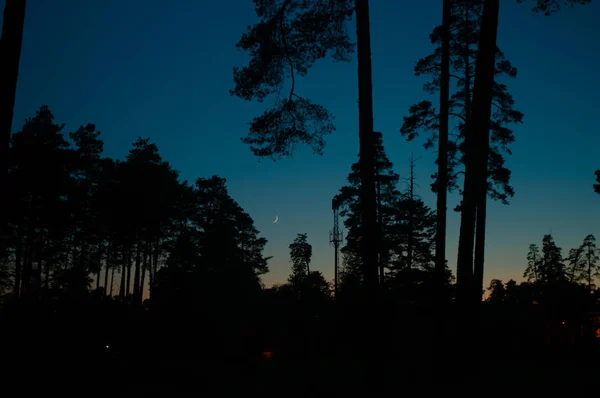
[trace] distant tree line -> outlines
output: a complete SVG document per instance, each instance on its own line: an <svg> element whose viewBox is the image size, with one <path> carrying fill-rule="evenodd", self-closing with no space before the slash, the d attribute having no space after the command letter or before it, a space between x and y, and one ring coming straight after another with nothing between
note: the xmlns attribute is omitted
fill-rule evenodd
<svg viewBox="0 0 600 398"><path fill-rule="evenodd" d="M567 255L563 256L561 248L557 246L551 234L547 234L543 238L541 248L536 244L529 245L527 256L527 265L523 275L524 281L520 284L511 279L505 285L500 279L493 279L487 289L488 293L487 302L492 303L498 303L563 305L567 304L572 305L596 302L599 297L595 282L600 275L600 254L594 235L587 235L580 246L570 249Z"/></svg>
<svg viewBox="0 0 600 398"><path fill-rule="evenodd" d="M95 125L86 124L65 136L63 124L57 124L49 107L43 106L12 136L9 154L8 185L6 208L10 209L8 231L0 258L0 285L5 298L32 301L55 298L83 299L91 292L96 294L139 305L144 297L159 297L162 303L202 302L206 295L224 295L222 286L228 286L229 293L253 294L261 290L260 275L268 271L267 258L262 254L267 240L260 236L251 218L228 193L225 179L217 176L197 179L193 184L179 180L178 172L160 156L158 147L147 138L137 138L125 159L117 160L103 156L103 140Z"/></svg>

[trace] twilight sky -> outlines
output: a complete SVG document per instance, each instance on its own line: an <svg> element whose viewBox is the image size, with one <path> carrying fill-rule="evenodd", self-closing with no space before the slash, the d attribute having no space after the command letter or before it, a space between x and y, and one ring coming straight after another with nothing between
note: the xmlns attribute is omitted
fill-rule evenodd
<svg viewBox="0 0 600 398"><path fill-rule="evenodd" d="M44 103L50 107L59 123L66 123L66 132L73 131L80 125L93 122L102 132L107 157L123 158L137 136L150 137L162 154L188 181L217 174L227 179L230 193L253 218L260 232L269 240L265 254L275 256L270 262L270 273L262 278L267 285L285 281L290 269L288 246L298 233L307 233L313 248L313 269L322 271L329 280L333 274L333 249L328 243L328 232L332 225L331 199L342 185L358 153L357 78L356 63L319 62L297 85L298 92L325 106L336 116L337 131L328 137L324 157L313 155L303 147L290 160L259 162L239 139L247 133L247 122L268 105L249 103L228 94L232 84L232 66L245 64L246 56L234 48L239 36L254 19L252 0L207 1L110 0L96 1L64 0L28 0L13 132ZM507 82L518 109L525 114L524 125L514 127L517 140L507 164L512 171L516 195L509 206L489 203L485 283L494 278L521 280L528 244L541 242L543 235L551 232L565 255L589 233L600 234L600 197L593 192L594 170L600 167L597 152L600 147L597 118L600 107L600 55L598 51L600 4L598 0L584 7L567 8L549 18L530 12L530 4L517 4L515 0L502 0L498 44L519 72L517 80ZM441 20L441 0L398 1L371 0L371 12L375 131L382 131L388 155L402 179L407 176L410 153L420 158L416 168L419 193L428 205L435 207L435 198L429 190L434 155L422 149L421 142L405 143L398 130L410 104L429 96L421 90L424 80L413 75L414 62L431 51L428 35ZM449 265L455 271L459 217L450 211L447 237ZM457 194L450 194L449 210L458 202ZM276 214L280 223L271 224Z"/></svg>

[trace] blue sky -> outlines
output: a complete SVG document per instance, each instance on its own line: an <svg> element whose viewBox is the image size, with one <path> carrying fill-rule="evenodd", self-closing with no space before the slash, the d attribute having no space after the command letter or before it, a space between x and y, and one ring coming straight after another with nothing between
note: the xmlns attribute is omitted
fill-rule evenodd
<svg viewBox="0 0 600 398"><path fill-rule="evenodd" d="M301 147L290 160L259 162L239 139L247 133L247 122L265 109L266 104L249 103L228 94L232 84L232 67L246 62L246 56L234 48L239 36L255 18L251 0L211 1L106 0L102 1L58 0L54 1L30 0L28 4L13 128L13 132L44 103L52 109L58 122L66 123L66 131L74 131L80 124L95 123L103 133L106 155L122 159L138 136L148 137L159 146L161 154L189 181L216 174L227 178L230 193L253 218L259 230L269 241L265 254L274 256L270 263L271 272L263 277L266 284L285 281L290 269L288 247L298 233L307 233L313 248L313 268L333 278L333 249L328 243L328 232L332 225L331 199L342 185L358 152L356 63L319 62L297 85L298 92L327 107L336 117L337 132L328 137L324 156L316 156ZM596 51L600 30L594 17L600 16L600 1L547 17L530 13L529 5L502 0L498 44L519 72L517 79L508 83L518 109L525 113L524 124L515 128L516 141L509 162L516 194L509 207L491 202L488 212L486 278L520 279L525 266L527 247L551 231L565 255L589 233L600 233L600 197L593 192L594 170L600 167L597 153L600 143L597 120L600 88L600 54ZM410 153L422 158L417 163L418 192L431 207L436 199L429 191L429 177L434 170L433 154L423 150L419 142L405 143L398 131L409 105L428 96L422 90L423 79L412 76L414 62L431 51L428 35L441 19L441 0L397 1L371 0L371 11L375 130L383 132L387 152L401 178L407 176ZM448 261L455 270L459 215L450 213L448 228ZM450 196L450 210L458 201L456 193ZM277 214L280 223L271 224Z"/></svg>

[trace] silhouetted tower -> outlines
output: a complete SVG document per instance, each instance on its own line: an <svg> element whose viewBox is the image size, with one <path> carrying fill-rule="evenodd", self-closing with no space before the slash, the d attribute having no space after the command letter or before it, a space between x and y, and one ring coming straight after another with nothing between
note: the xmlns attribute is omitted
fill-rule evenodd
<svg viewBox="0 0 600 398"><path fill-rule="evenodd" d="M334 295L337 295L338 286L339 278L339 265L338 263L339 247L342 242L343 238L343 233L339 227L339 202L334 198L332 201L332 208L334 217L334 221L333 230L330 230L329 235L329 241L334 247Z"/></svg>

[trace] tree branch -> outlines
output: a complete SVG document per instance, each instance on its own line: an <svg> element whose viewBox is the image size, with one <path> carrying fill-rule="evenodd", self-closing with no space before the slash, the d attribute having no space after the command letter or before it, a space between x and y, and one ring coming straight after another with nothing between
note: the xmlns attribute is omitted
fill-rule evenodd
<svg viewBox="0 0 600 398"><path fill-rule="evenodd" d="M453 74L450 74L449 76L463 82L465 81L465 79Z"/></svg>
<svg viewBox="0 0 600 398"><path fill-rule="evenodd" d="M463 115L458 114L451 112L449 112L450 117L451 116L454 116L459 118L465 122L465 124L467 120L466 119Z"/></svg>
<svg viewBox="0 0 600 398"><path fill-rule="evenodd" d="M289 53L287 43L285 37L285 33L283 21L283 17L280 21L281 37L282 42L284 46L284 51L286 55L286 57L290 66L290 72L292 81L292 85L290 90L289 101L291 102L292 101L292 97L294 94L295 85L294 66L293 62ZM284 8L283 6L282 9Z"/></svg>

